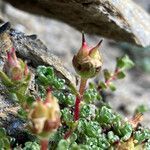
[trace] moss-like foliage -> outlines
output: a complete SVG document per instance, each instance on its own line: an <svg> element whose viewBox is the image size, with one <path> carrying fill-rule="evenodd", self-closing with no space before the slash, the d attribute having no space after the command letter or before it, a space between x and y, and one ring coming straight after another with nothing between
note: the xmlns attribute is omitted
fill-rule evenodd
<svg viewBox="0 0 150 150"><path fill-rule="evenodd" d="M66 84L64 80L57 77L54 72L53 68L44 66L38 66L36 73L36 79L35 79L38 89L37 93L40 98L45 101L39 102L41 103L40 107L48 109L55 108L55 107L50 106L53 96L57 98L60 109L61 117L59 121L61 120L61 125L58 129L58 124L54 121L48 120L47 125L40 129L46 134L46 131L50 129L56 129L49 138L49 149L52 150L117 150L115 149L122 150L124 149L129 150L139 150L143 149L148 150L150 149L150 130L143 127L139 124L142 115L140 114L135 115L132 119L129 120L125 119L119 114L113 111L111 107L106 103L104 103L101 93L104 90L108 88L113 91L116 89L113 81L117 79L121 79L125 77L125 69L129 69L133 66L133 62L127 56L117 59L116 67L114 73L106 69L103 72L104 76L104 80L96 84L91 82L83 92L82 99L80 103L79 110L79 118L75 121L74 117L76 101L79 96L78 93L75 95L71 87ZM28 120L29 116L28 111L35 108L35 99L38 104L38 100L33 98L31 94L24 89L24 94L22 91L20 98L17 91L13 90L7 90L12 94L16 95L18 99L18 103L21 105L21 109L18 111L18 115L23 119ZM4 129L0 129L0 149L10 149L11 145L11 142ZM36 149L36 150L40 149L40 146L38 140L33 142L29 141L25 143L24 148L22 145L18 145L15 149L32 150ZM0 71L0 77L6 87L10 86L5 83L13 83L9 78L3 71ZM53 95L47 98L47 94L46 90L49 86ZM35 112L36 116L39 116L41 112ZM51 118L51 113L49 118L55 119L55 114ZM36 127L35 121L31 126ZM46 112L53 112L51 109ZM43 120L38 118L43 124ZM33 110L31 114L30 115L32 119L31 115L35 110ZM37 134L37 131L32 132ZM23 98L23 101L19 100ZM47 118L47 114L43 114L46 116ZM23 84L24 81L20 83ZM45 109L40 109L43 111ZM53 124L51 127L51 122ZM39 137L38 132L37 137ZM26 83L29 84L29 81ZM37 122L41 125L41 123Z"/></svg>

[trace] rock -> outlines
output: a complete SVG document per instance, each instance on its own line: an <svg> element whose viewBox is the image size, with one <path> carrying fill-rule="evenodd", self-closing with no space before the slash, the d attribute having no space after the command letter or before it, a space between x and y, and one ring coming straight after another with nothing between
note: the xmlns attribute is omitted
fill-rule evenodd
<svg viewBox="0 0 150 150"><path fill-rule="evenodd" d="M13 47L15 48L18 56L28 61L32 67L36 67L35 68L40 65L51 66L53 67L55 72L58 77L65 79L67 84L73 86L75 89L76 83L76 78L68 71L65 68L62 64L61 59L60 59L56 56L50 53L50 49L49 51L46 46L43 44L41 40L37 39L37 36L35 35L26 35L23 33L10 28L10 23L8 22L6 23L0 27L0 49L3 49L3 51L6 51Z"/></svg>
<svg viewBox="0 0 150 150"><path fill-rule="evenodd" d="M49 1L45 0L41 1L32 1L26 0L28 1L16 0L5 0L14 6L25 11L44 16L57 19L67 23L72 26L81 31L87 32L88 33L100 35L113 39L117 41L124 41L142 46L146 46L150 45L150 16L140 7L131 0L116 0L118 1L110 0L61 0ZM22 6L22 2L24 3Z"/></svg>
<svg viewBox="0 0 150 150"><path fill-rule="evenodd" d="M47 48L39 39L38 40L36 35L26 35L22 32L18 32L10 27L10 23L6 23L0 27L0 49L3 49L3 51L7 51L8 50L12 47L14 47L16 51L18 56L29 62L29 66L34 67L33 69L35 72L35 68L39 65L53 66L51 67L53 67L56 74L58 76L61 78L65 79L66 83L74 89L76 89L75 77L68 71L64 68L62 64L60 59L56 56L49 53ZM0 118L1 126L5 128L6 128L8 135L15 137L17 141L21 144L21 143L26 141L27 140L31 140L34 138L28 134L24 129L25 122L21 120L17 117L17 112L19 108L19 107L16 103L12 101L12 98L7 96L7 91L0 81ZM4 64L5 52L0 51L0 69L2 69Z"/></svg>

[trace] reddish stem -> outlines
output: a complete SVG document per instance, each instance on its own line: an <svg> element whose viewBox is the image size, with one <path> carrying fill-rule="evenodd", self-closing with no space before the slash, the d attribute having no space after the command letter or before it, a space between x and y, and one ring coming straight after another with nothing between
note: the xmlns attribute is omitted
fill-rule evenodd
<svg viewBox="0 0 150 150"><path fill-rule="evenodd" d="M49 142L48 140L42 140L40 141L41 149L42 150L48 150L48 146Z"/></svg>
<svg viewBox="0 0 150 150"><path fill-rule="evenodd" d="M110 82L116 79L117 76L120 71L118 68L116 68L113 75L108 79L106 80L105 81L106 86L109 87ZM100 92L102 91L102 87L100 85L98 88L99 93Z"/></svg>
<svg viewBox="0 0 150 150"><path fill-rule="evenodd" d="M81 108L79 108L81 100L81 97L77 95L76 98L75 104L74 115L74 119L76 122L79 118L79 109Z"/></svg>
<svg viewBox="0 0 150 150"><path fill-rule="evenodd" d="M75 121L79 120L80 107L80 103L82 99L83 94L86 86L87 80L88 79L83 79L81 78L80 88L79 89L79 94L81 95L77 95L76 98L75 104L74 115L74 119Z"/></svg>
<svg viewBox="0 0 150 150"><path fill-rule="evenodd" d="M79 120L80 108L80 103L82 99L82 96L84 92L86 86L87 80L88 79L82 79L81 77L81 81L79 90L79 94L77 95L76 96L75 106L74 113L74 121L78 121ZM76 128L72 129L66 132L64 136L64 140L65 139L69 138L75 129Z"/></svg>
<svg viewBox="0 0 150 150"><path fill-rule="evenodd" d="M70 130L66 132L64 136L64 140L65 139L69 138L73 131L71 130Z"/></svg>
<svg viewBox="0 0 150 150"><path fill-rule="evenodd" d="M107 86L108 87L111 81L115 80L117 76L120 71L120 70L116 68L116 70L115 70L113 75L107 80L105 82Z"/></svg>

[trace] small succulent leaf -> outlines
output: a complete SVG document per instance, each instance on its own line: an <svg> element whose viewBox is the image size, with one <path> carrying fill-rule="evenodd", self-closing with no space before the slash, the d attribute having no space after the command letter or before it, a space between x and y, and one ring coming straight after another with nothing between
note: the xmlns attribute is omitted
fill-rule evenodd
<svg viewBox="0 0 150 150"><path fill-rule="evenodd" d="M61 140L58 144L57 150L67 150L69 147L69 143L65 140Z"/></svg>
<svg viewBox="0 0 150 150"><path fill-rule="evenodd" d="M25 120L26 118L27 120L27 115L28 115L26 111L22 108L20 108L17 112L17 114L20 118Z"/></svg>
<svg viewBox="0 0 150 150"><path fill-rule="evenodd" d="M4 145L6 150L10 150L10 142L8 138L6 137L4 138L3 139Z"/></svg>
<svg viewBox="0 0 150 150"><path fill-rule="evenodd" d="M19 59L18 60L20 64L21 69L24 70L26 64L24 64L26 63L22 61L24 60Z"/></svg>
<svg viewBox="0 0 150 150"><path fill-rule="evenodd" d="M0 149L4 150L2 149L4 149L4 144L3 139L0 139Z"/></svg>
<svg viewBox="0 0 150 150"><path fill-rule="evenodd" d="M109 85L109 87L111 91L115 91L116 89L115 85L111 82Z"/></svg>
<svg viewBox="0 0 150 150"><path fill-rule="evenodd" d="M122 59L121 58L117 58L117 68L121 68L120 69L124 67L125 64L124 63Z"/></svg>
<svg viewBox="0 0 150 150"><path fill-rule="evenodd" d="M100 81L99 85L104 91L107 87L106 84L102 81Z"/></svg>
<svg viewBox="0 0 150 150"><path fill-rule="evenodd" d="M107 135L108 137L109 142L112 144L118 141L119 141L119 137L116 135L115 135L113 131L109 131Z"/></svg>
<svg viewBox="0 0 150 150"><path fill-rule="evenodd" d="M140 105L136 108L135 113L135 114L139 113L143 113L142 114L146 112L149 112L150 111L150 107L146 105L142 104L143 105Z"/></svg>
<svg viewBox="0 0 150 150"><path fill-rule="evenodd" d="M26 97L25 93L22 93L18 91L17 90L14 94L16 95L17 101L19 104L24 105L22 104L26 103Z"/></svg>
<svg viewBox="0 0 150 150"><path fill-rule="evenodd" d="M126 55L124 57L118 58L117 59L117 68L122 69L120 70L124 70L132 68L134 65L133 61Z"/></svg>
<svg viewBox="0 0 150 150"><path fill-rule="evenodd" d="M46 74L52 76L50 77L54 77L54 69L51 67L47 67L46 70Z"/></svg>
<svg viewBox="0 0 150 150"><path fill-rule="evenodd" d="M4 128L0 128L0 139L6 136L6 130Z"/></svg>
<svg viewBox="0 0 150 150"><path fill-rule="evenodd" d="M37 73L38 75L45 74L46 70L46 67L44 66L38 66L36 72L37 70Z"/></svg>
<svg viewBox="0 0 150 150"><path fill-rule="evenodd" d="M63 108L65 109L61 110L61 116L64 122L68 125L71 124L69 123L73 121L73 115L72 115L70 110L67 108Z"/></svg>
<svg viewBox="0 0 150 150"><path fill-rule="evenodd" d="M121 79L125 78L126 75L125 74L123 71L120 71L117 75L118 80L119 79Z"/></svg>
<svg viewBox="0 0 150 150"><path fill-rule="evenodd" d="M38 81L40 81L40 83L44 86L48 86L49 80L43 75L39 75L38 77Z"/></svg>
<svg viewBox="0 0 150 150"><path fill-rule="evenodd" d="M131 137L133 129L132 128L131 124L127 123L125 123L120 129L121 133L123 137L122 136L122 140L126 141L127 140Z"/></svg>
<svg viewBox="0 0 150 150"><path fill-rule="evenodd" d="M129 69L133 67L134 65L133 61L129 58L130 57L126 55L121 59L123 60L125 64L124 69Z"/></svg>
<svg viewBox="0 0 150 150"><path fill-rule="evenodd" d="M27 91L28 87L28 83L23 83L25 82L21 83L15 86L13 92L16 93L23 95L25 95L25 94Z"/></svg>
<svg viewBox="0 0 150 150"><path fill-rule="evenodd" d="M35 142L26 142L25 145L26 146L22 149L25 150L40 150L40 145Z"/></svg>
<svg viewBox="0 0 150 150"><path fill-rule="evenodd" d="M105 80L107 80L111 77L111 73L106 69L104 69L103 72L104 72L104 76Z"/></svg>
<svg viewBox="0 0 150 150"><path fill-rule="evenodd" d="M46 73L46 67L44 66L38 66L37 71L38 80L42 85L47 86L49 82L49 81L45 75Z"/></svg>
<svg viewBox="0 0 150 150"><path fill-rule="evenodd" d="M77 138L77 134L73 133L69 139L70 141L70 143L74 143L75 142Z"/></svg>
<svg viewBox="0 0 150 150"><path fill-rule="evenodd" d="M8 87L11 86L13 86L14 85L10 78L2 71L0 69L0 77L4 85Z"/></svg>
<svg viewBox="0 0 150 150"><path fill-rule="evenodd" d="M31 75L30 72L24 80L24 82L30 83L29 82L31 79Z"/></svg>

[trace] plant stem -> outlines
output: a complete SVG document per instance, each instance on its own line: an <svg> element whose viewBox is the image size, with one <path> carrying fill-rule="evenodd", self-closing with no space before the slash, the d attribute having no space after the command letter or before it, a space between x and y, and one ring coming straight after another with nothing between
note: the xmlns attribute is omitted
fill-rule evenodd
<svg viewBox="0 0 150 150"><path fill-rule="evenodd" d="M79 91L80 95L82 96L84 92L86 86L87 80L88 79L85 79L81 78L81 81Z"/></svg>
<svg viewBox="0 0 150 150"><path fill-rule="evenodd" d="M80 110L79 106L81 101L81 96L78 96L77 94L75 104L74 115L74 119L76 122L79 118L79 108Z"/></svg>
<svg viewBox="0 0 150 150"><path fill-rule="evenodd" d="M80 103L82 99L83 94L86 86L87 80L88 79L85 79L81 78L80 86L79 90L79 94L76 95L75 107L74 112L74 121L78 121L79 119L80 107ZM65 139L69 138L76 128L76 127L72 129L71 129L65 133L64 138Z"/></svg>
<svg viewBox="0 0 150 150"><path fill-rule="evenodd" d="M64 139L66 139L70 137L70 136L73 132L74 131L70 130L66 132L64 136Z"/></svg>
<svg viewBox="0 0 150 150"><path fill-rule="evenodd" d="M114 71L114 73L109 79L105 81L107 87L108 87L111 81L115 80L117 76L120 71L121 70L117 69Z"/></svg>
<svg viewBox="0 0 150 150"><path fill-rule="evenodd" d="M113 74L109 79L105 80L106 87L108 88L110 84L110 82L114 81L115 80L117 76L120 71L118 68L116 68ZM102 87L100 86L98 86L97 89L99 92L100 94L102 91Z"/></svg>
<svg viewBox="0 0 150 150"><path fill-rule="evenodd" d="M42 150L48 150L48 146L49 142L48 140L42 140L40 141L41 149Z"/></svg>
<svg viewBox="0 0 150 150"><path fill-rule="evenodd" d="M79 120L80 107L80 103L85 89L87 81L87 79L85 79L81 78L80 88L79 89L79 94L81 95L77 95L76 98L75 106L74 115L74 119L75 121Z"/></svg>

